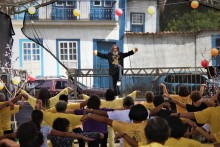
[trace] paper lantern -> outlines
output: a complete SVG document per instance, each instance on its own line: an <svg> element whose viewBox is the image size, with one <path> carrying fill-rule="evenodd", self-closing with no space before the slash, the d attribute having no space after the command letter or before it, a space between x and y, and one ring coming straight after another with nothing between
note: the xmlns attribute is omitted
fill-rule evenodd
<svg viewBox="0 0 220 147"><path fill-rule="evenodd" d="M121 16L123 15L123 10L121 8L117 8L119 9L116 9L115 14L120 17Z"/></svg>
<svg viewBox="0 0 220 147"><path fill-rule="evenodd" d="M18 85L21 81L21 78L19 77L14 77L13 79L12 77L12 82L14 85Z"/></svg>
<svg viewBox="0 0 220 147"><path fill-rule="evenodd" d="M28 80L32 82L33 82L37 79L36 78L30 75L28 75Z"/></svg>
<svg viewBox="0 0 220 147"><path fill-rule="evenodd" d="M211 51L211 53L212 57L216 57L217 56L219 52L216 48L212 48Z"/></svg>
<svg viewBox="0 0 220 147"><path fill-rule="evenodd" d="M191 2L191 6L193 9L197 9L199 6L199 2L197 1L193 1Z"/></svg>
<svg viewBox="0 0 220 147"><path fill-rule="evenodd" d="M73 15L77 17L80 16L80 11L78 9L74 9L73 11Z"/></svg>
<svg viewBox="0 0 220 147"><path fill-rule="evenodd" d="M203 68L207 68L209 64L209 63L210 62L205 59L201 61L201 65Z"/></svg>
<svg viewBox="0 0 220 147"><path fill-rule="evenodd" d="M36 8L34 7L29 7L28 9L28 13L32 15L34 15L36 12Z"/></svg>
<svg viewBox="0 0 220 147"><path fill-rule="evenodd" d="M1 82L0 83L0 90L2 90L4 88L5 84Z"/></svg>
<svg viewBox="0 0 220 147"><path fill-rule="evenodd" d="M154 6L149 6L148 9L148 13L152 15L155 13L156 9Z"/></svg>

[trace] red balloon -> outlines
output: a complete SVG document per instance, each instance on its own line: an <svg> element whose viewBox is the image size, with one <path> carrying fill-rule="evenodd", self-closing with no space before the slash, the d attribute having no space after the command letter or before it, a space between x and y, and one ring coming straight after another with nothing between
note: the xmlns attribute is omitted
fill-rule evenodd
<svg viewBox="0 0 220 147"><path fill-rule="evenodd" d="M207 68L209 65L209 61L208 61L205 59L201 61L201 65L203 68Z"/></svg>
<svg viewBox="0 0 220 147"><path fill-rule="evenodd" d="M31 76L32 75L28 75L28 80L32 82L36 80L36 78Z"/></svg>
<svg viewBox="0 0 220 147"><path fill-rule="evenodd" d="M115 14L118 16L122 16L123 14L123 10L119 8L117 10L116 8Z"/></svg>

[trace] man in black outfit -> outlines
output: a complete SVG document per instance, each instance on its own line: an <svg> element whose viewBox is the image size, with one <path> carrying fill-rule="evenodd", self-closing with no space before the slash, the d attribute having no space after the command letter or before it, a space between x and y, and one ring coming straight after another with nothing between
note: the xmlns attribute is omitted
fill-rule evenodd
<svg viewBox="0 0 220 147"><path fill-rule="evenodd" d="M113 45L111 50L112 51L107 54L104 54L100 53L96 50L93 51L94 55L96 55L101 58L107 59L109 64L109 75L112 77L113 81L113 85L114 91L116 96L120 94L118 86L120 85L121 77L122 79L123 69L123 59L131 55L132 55L138 51L138 49L136 48L126 53L119 52L119 47L117 45Z"/></svg>

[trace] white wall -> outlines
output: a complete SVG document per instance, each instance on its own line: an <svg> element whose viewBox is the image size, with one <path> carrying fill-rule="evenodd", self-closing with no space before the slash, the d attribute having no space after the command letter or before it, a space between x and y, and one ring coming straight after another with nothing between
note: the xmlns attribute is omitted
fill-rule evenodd
<svg viewBox="0 0 220 147"><path fill-rule="evenodd" d="M170 67L201 67L200 63L203 58L201 52L207 50L204 55L206 59L211 59L210 51L212 46L211 35L220 35L220 32L212 32L208 31L206 32L201 32L195 36L191 34L186 35L176 34L170 35L166 34L162 35L153 35L155 34L147 35L125 35L125 41L124 50L125 52L135 47L139 48L139 52L129 58L125 58L124 64L125 68L143 68ZM213 62L210 62L210 66L211 64ZM196 43L195 41L196 38Z"/></svg>
<svg viewBox="0 0 220 147"><path fill-rule="evenodd" d="M146 0L130 0L132 1L128 1L127 6L127 14L126 19L127 17L126 24L126 31L131 31L130 24L131 26L131 19L130 21L131 15L131 13L144 13L145 15L145 32L156 32L158 18L157 15L158 15L156 10L156 13L152 15L149 14L147 9L148 9L149 6L155 6L157 9L157 1L155 0L150 0L152 1Z"/></svg>

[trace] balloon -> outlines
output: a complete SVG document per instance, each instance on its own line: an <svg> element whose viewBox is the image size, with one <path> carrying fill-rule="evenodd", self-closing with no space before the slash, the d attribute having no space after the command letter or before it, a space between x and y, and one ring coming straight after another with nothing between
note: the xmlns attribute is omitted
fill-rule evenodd
<svg viewBox="0 0 220 147"><path fill-rule="evenodd" d="M21 81L21 78L19 77L14 77L13 79L12 77L12 82L14 85L18 85Z"/></svg>
<svg viewBox="0 0 220 147"><path fill-rule="evenodd" d="M191 2L191 6L193 9L197 9L199 6L199 2L195 0Z"/></svg>
<svg viewBox="0 0 220 147"><path fill-rule="evenodd" d="M154 6L149 6L148 9L148 13L152 15L155 13L156 9Z"/></svg>
<svg viewBox="0 0 220 147"><path fill-rule="evenodd" d="M28 75L28 80L32 82L33 82L37 79L36 78L30 75Z"/></svg>
<svg viewBox="0 0 220 147"><path fill-rule="evenodd" d="M205 59L201 61L201 65L203 68L207 68L209 64L209 63L210 62Z"/></svg>
<svg viewBox="0 0 220 147"><path fill-rule="evenodd" d="M0 90L2 90L4 88L5 84L1 82L0 83Z"/></svg>
<svg viewBox="0 0 220 147"><path fill-rule="evenodd" d="M78 9L74 9L73 12L74 16L76 16L76 17L80 16L80 11Z"/></svg>
<svg viewBox="0 0 220 147"><path fill-rule="evenodd" d="M121 16L123 15L123 10L121 8L117 8L119 9L116 9L115 14L120 17Z"/></svg>
<svg viewBox="0 0 220 147"><path fill-rule="evenodd" d="M36 12L36 8L34 7L29 7L28 9L28 13L32 15L34 15Z"/></svg>
<svg viewBox="0 0 220 147"><path fill-rule="evenodd" d="M211 51L211 53L212 57L216 57L217 56L219 52L216 48L212 48Z"/></svg>

